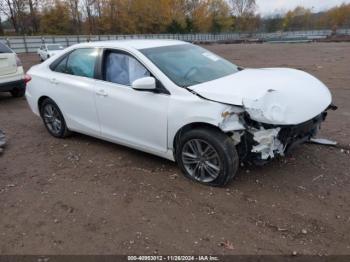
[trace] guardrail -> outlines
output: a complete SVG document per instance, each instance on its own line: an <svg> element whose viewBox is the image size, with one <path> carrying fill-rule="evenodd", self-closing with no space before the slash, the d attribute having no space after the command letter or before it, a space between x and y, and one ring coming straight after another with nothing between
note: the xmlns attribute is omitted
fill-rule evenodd
<svg viewBox="0 0 350 262"><path fill-rule="evenodd" d="M287 32L265 33L236 33L214 34L159 34L137 35L73 35L51 36L22 36L0 37L0 41L6 44L17 53L25 53L36 52L41 45L45 43L49 44L54 43L60 44L66 47L78 43L90 41L120 40L125 39L174 39L191 42L203 42L238 41L296 41L324 39L332 34L332 30L315 30L313 31L299 31ZM337 34L346 35L350 35L350 29L342 29L337 30Z"/></svg>

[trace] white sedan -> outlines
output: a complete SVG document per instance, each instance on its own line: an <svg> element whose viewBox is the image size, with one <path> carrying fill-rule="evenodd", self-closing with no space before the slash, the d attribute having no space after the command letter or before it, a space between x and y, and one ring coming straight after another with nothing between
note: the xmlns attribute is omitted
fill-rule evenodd
<svg viewBox="0 0 350 262"><path fill-rule="evenodd" d="M283 68L243 69L200 47L180 41L162 40L130 40L79 44L71 47L59 55L31 68L28 73L32 78L27 88L26 94L27 100L33 112L42 118L49 133L58 138L66 137L73 131L89 135L147 152L177 162L184 174L189 178L207 185L222 186L231 181L237 172L240 162L264 163L278 156L282 156L295 146L308 140L315 136L326 116L328 109L334 109L329 89L321 82L305 72Z"/></svg>
<svg viewBox="0 0 350 262"><path fill-rule="evenodd" d="M58 55L64 50L64 47L62 45L58 44L44 44L42 45L41 45L37 52L41 61L44 61L53 56Z"/></svg>

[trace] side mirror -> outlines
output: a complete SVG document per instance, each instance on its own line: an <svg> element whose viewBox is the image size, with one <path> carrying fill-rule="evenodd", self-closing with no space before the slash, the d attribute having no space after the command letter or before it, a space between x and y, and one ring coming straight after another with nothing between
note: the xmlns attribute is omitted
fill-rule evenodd
<svg viewBox="0 0 350 262"><path fill-rule="evenodd" d="M151 91L156 89L156 82L155 78L151 77L146 77L135 80L132 84L132 88L136 90L145 91Z"/></svg>

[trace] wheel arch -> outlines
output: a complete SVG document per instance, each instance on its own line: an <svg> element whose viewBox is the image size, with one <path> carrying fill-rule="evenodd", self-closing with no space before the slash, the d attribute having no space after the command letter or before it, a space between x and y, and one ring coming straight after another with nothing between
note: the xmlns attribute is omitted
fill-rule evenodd
<svg viewBox="0 0 350 262"><path fill-rule="evenodd" d="M181 127L176 133L173 140L173 153L175 161L176 161L176 152L179 140L181 136L190 130L202 128L206 128L222 132L223 134L224 132L217 126L209 123L203 122L191 122L193 123L189 123Z"/></svg>
<svg viewBox="0 0 350 262"><path fill-rule="evenodd" d="M47 96L41 96L38 100L37 107L38 105L38 111L41 116L41 109L42 103L43 103L45 99L49 99L53 100L49 97Z"/></svg>

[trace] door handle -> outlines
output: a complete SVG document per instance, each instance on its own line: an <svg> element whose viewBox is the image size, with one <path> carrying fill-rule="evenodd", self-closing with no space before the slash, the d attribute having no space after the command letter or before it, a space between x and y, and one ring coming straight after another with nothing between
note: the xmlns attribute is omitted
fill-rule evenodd
<svg viewBox="0 0 350 262"><path fill-rule="evenodd" d="M96 90L96 94L99 96L107 97L109 95L105 92L106 91L102 89L97 91Z"/></svg>
<svg viewBox="0 0 350 262"><path fill-rule="evenodd" d="M50 80L51 83L55 85L58 85L60 83L54 78Z"/></svg>

